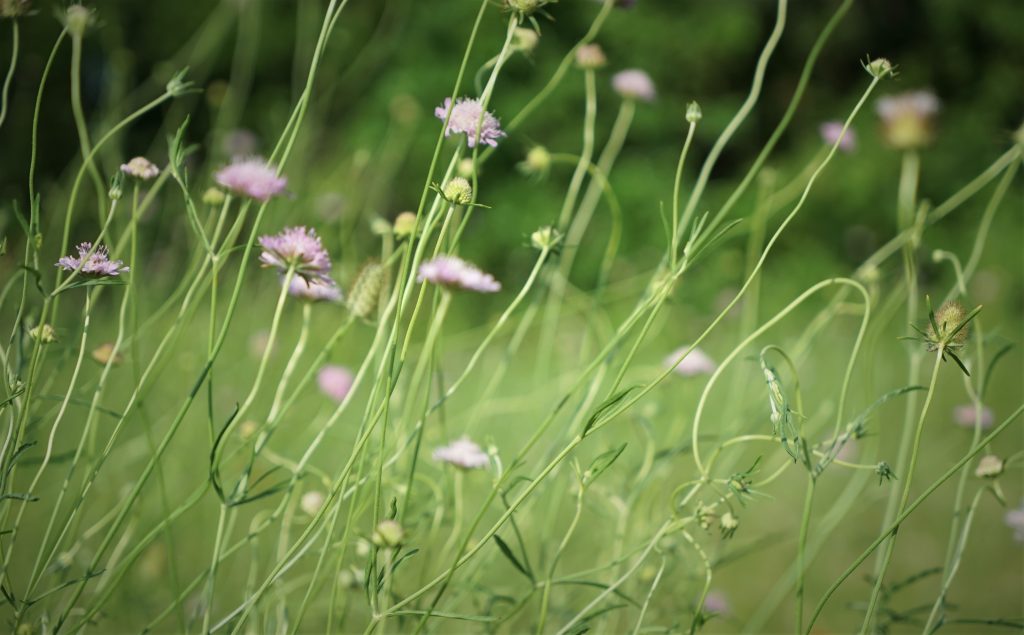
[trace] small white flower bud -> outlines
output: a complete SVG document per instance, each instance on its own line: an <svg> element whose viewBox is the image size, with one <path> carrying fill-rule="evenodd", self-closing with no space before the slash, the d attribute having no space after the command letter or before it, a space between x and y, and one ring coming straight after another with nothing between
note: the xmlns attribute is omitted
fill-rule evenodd
<svg viewBox="0 0 1024 635"><path fill-rule="evenodd" d="M695 123L701 120L702 116L702 111L700 105L695 101L691 101L687 106L685 118L688 123Z"/></svg>

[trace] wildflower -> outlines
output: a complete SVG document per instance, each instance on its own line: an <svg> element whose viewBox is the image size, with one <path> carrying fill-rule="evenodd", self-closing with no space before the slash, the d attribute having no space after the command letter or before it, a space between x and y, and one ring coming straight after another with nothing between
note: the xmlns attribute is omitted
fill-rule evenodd
<svg viewBox="0 0 1024 635"><path fill-rule="evenodd" d="M68 256L61 257L55 265L67 271L73 271L77 269L83 274L99 277L112 277L128 271L130 268L123 266L122 260L110 260L107 250L103 245L97 246L93 253L89 253L93 248L91 242L83 242L77 246L78 257Z"/></svg>
<svg viewBox="0 0 1024 635"><path fill-rule="evenodd" d="M401 545L405 537L404 531L400 524L394 520L384 520L378 524L373 533L371 539L373 543L379 547L395 548Z"/></svg>
<svg viewBox="0 0 1024 635"><path fill-rule="evenodd" d="M489 112L484 111L481 103L478 99L466 98L459 98L453 105L451 98L446 98L443 105L435 108L435 116L442 121L448 119L448 123L445 133L445 137L455 134L465 134L467 138L467 145L471 148L476 146L479 136L479 142L496 148L498 139L507 135L501 129L497 118Z"/></svg>
<svg viewBox="0 0 1024 635"><path fill-rule="evenodd" d="M160 169L146 158L138 155L120 166L121 172L127 175L144 181L152 179L159 175Z"/></svg>
<svg viewBox="0 0 1024 635"><path fill-rule="evenodd" d="M283 192L287 184L287 178L278 175L276 169L259 158L249 158L247 159L237 159L229 165L222 168L215 174L215 179L218 184L237 194L245 196L263 202Z"/></svg>
<svg viewBox="0 0 1024 635"><path fill-rule="evenodd" d="M894 148L904 150L921 148L931 143L934 136L934 120L940 108L940 101L933 92L921 90L878 98L874 107L883 125L883 135L887 143Z"/></svg>
<svg viewBox="0 0 1024 635"><path fill-rule="evenodd" d="M455 256L446 255L437 257L420 265L417 281L422 282L427 282L451 288L456 288L483 293L492 293L501 290L501 285L490 275L482 271L473 265Z"/></svg>
<svg viewBox="0 0 1024 635"><path fill-rule="evenodd" d="M578 47L575 52L575 58L577 66L586 70L595 70L604 67L607 63L607 59L600 45L596 44L585 44Z"/></svg>
<svg viewBox="0 0 1024 635"><path fill-rule="evenodd" d="M30 6L30 0L0 0L0 18L17 18L28 13Z"/></svg>
<svg viewBox="0 0 1024 635"><path fill-rule="evenodd" d="M224 201L226 197L224 193L219 189L215 187L209 187L203 194L201 199L203 203L212 207L220 206Z"/></svg>
<svg viewBox="0 0 1024 635"><path fill-rule="evenodd" d="M539 229L531 234L531 243L533 247L539 250L553 250L561 240L562 236L558 230L551 226L547 226Z"/></svg>
<svg viewBox="0 0 1024 635"><path fill-rule="evenodd" d="M446 463L465 470L486 468L489 464L489 456L480 446L465 436L437 449L433 453L434 460Z"/></svg>
<svg viewBox="0 0 1024 635"><path fill-rule="evenodd" d="M696 123L702 119L702 110L699 104L695 101L691 101L687 106L685 118L688 123Z"/></svg>
<svg viewBox="0 0 1024 635"><path fill-rule="evenodd" d="M395 235L401 238L410 237L414 235L417 223L417 218L415 213L410 211L406 211L399 214L395 219L393 226L393 231Z"/></svg>
<svg viewBox="0 0 1024 635"><path fill-rule="evenodd" d="M470 184L464 177L454 177L446 182L442 189L442 193L446 200L456 205L465 205L471 203L473 192Z"/></svg>
<svg viewBox="0 0 1024 635"><path fill-rule="evenodd" d="M350 392L354 379L350 370L343 366L330 364L324 366L318 371L317 378L317 382L320 389L325 395L337 402L342 402Z"/></svg>
<svg viewBox="0 0 1024 635"><path fill-rule="evenodd" d="M329 302L336 303L342 300L342 291L335 282L328 278L314 278L308 279L294 275L289 285L289 295L311 302Z"/></svg>
<svg viewBox="0 0 1024 635"><path fill-rule="evenodd" d="M1007 526L1014 530L1014 539L1018 542L1024 543L1024 501L1021 506L1005 513L1004 521Z"/></svg>
<svg viewBox="0 0 1024 635"><path fill-rule="evenodd" d="M536 48L539 41L539 35L536 30L524 27L516 27L513 32L512 49L527 54L531 52Z"/></svg>
<svg viewBox="0 0 1024 635"><path fill-rule="evenodd" d="M708 613L721 615L728 614L729 610L729 605L725 595L719 591L711 591L705 596L703 610Z"/></svg>
<svg viewBox="0 0 1024 635"><path fill-rule="evenodd" d="M115 344L107 342L94 349L91 353L93 360L102 365L107 365L108 363L112 365L120 365L123 361L123 356L115 350Z"/></svg>
<svg viewBox="0 0 1024 635"><path fill-rule="evenodd" d="M672 367L675 372L685 377L690 377L702 374L712 374L717 368L717 364L705 353L699 348L695 348L683 359L676 364L676 360L690 348L687 346L683 346L670 353L664 360L664 367Z"/></svg>
<svg viewBox="0 0 1024 635"><path fill-rule="evenodd" d="M979 461L975 471L975 477L993 479L1003 473L1005 465L1003 460L999 457L995 455L984 455Z"/></svg>
<svg viewBox="0 0 1024 635"><path fill-rule="evenodd" d="M328 273L331 267L330 257L313 229L300 226L287 228L277 235L264 235L259 238L259 243L263 250L259 259L264 266L277 268L281 272L291 271L304 278L318 278L325 281L329 280Z"/></svg>
<svg viewBox="0 0 1024 635"><path fill-rule="evenodd" d="M325 499L323 493L312 489L301 496L299 505L301 510L309 516L314 516L322 507Z"/></svg>
<svg viewBox="0 0 1024 635"><path fill-rule="evenodd" d="M726 539L731 538L735 533L739 525L739 521L737 517L730 512L725 512L719 519L719 521L722 537Z"/></svg>
<svg viewBox="0 0 1024 635"><path fill-rule="evenodd" d="M612 85L614 90L625 99L649 102L653 101L656 95L656 91L653 81L645 71L638 69L628 69L616 73L612 79Z"/></svg>
<svg viewBox="0 0 1024 635"><path fill-rule="evenodd" d="M520 162L517 166L521 172L527 175L543 177L547 174L550 168L552 160L550 152L545 147L537 145L532 147L528 151L524 161Z"/></svg>
<svg viewBox="0 0 1024 635"><path fill-rule="evenodd" d="M819 127L819 134L826 145L833 146L838 144L838 148L843 152L850 153L854 151L856 147L856 136L852 128L843 133L844 123L837 121L829 121L822 123Z"/></svg>
<svg viewBox="0 0 1024 635"><path fill-rule="evenodd" d="M963 404L955 407L953 411L953 420L956 425L967 428L973 428L977 425L983 430L991 428L994 422L994 412L987 406L981 406L980 417L976 417L976 407L972 404Z"/></svg>
<svg viewBox="0 0 1024 635"><path fill-rule="evenodd" d="M372 320L377 312L379 300L384 287L385 279L385 269L378 263L371 261L364 265L357 276L349 293L348 308L351 313L365 320Z"/></svg>
<svg viewBox="0 0 1024 635"><path fill-rule="evenodd" d="M56 337L55 332L52 326L48 324L41 324L29 330L29 335L32 339L44 344L52 343L56 341Z"/></svg>

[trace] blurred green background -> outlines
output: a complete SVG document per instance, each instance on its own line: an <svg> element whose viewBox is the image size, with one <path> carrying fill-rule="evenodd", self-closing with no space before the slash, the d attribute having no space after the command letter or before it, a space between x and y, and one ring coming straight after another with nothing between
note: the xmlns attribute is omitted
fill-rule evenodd
<svg viewBox="0 0 1024 635"><path fill-rule="evenodd" d="M330 43L298 149L285 169L293 198L272 203L266 227L306 223L319 229L337 262L337 278L346 282L377 246L369 221L416 207L439 126L432 113L451 88L478 4L468 0L351 0ZM83 67L84 100L94 137L154 95L183 66L204 90L139 121L100 154L106 175L136 153L164 164L167 135L189 114L189 138L198 144L191 175L198 192L210 183L211 172L238 153L269 153L301 88L325 2L320 0L96 0L97 24L86 37ZM859 64L867 56L886 56L899 66L899 77L882 83L876 95L928 87L943 101L935 144L922 153L921 198L938 203L946 199L1008 149L1024 115L1024 3L1017 1L947 2L858 1L827 43L795 119L767 164L782 185L801 172L820 150L819 122L845 117L870 79ZM618 281L654 267L665 247L658 207L669 200L675 163L685 134L685 103L697 99L704 111L683 183L691 184L698 165L746 95L758 53L772 28L776 5L765 0L639 0L634 8L614 11L598 38L610 62L599 75L598 148L603 145L620 103L607 82L619 68L638 67L648 70L659 88L656 102L641 105L611 180L626 218ZM766 264L761 315L777 309L806 287L829 275L846 275L896 232L895 205L900 156L882 143L875 114L867 107L853 124L859 143L855 153L837 156ZM476 212L463 253L515 288L536 255L525 246L533 229L554 222L571 169L557 166L544 180L525 179L514 167L534 143L556 152L579 153L583 104L583 76L571 70L565 82L519 130L504 140L481 174L479 200L492 208ZM772 59L759 105L722 155L700 209L715 210L741 179L786 108L809 49L837 2L791 2L785 34ZM7 205L15 199L25 208L29 129L39 76L60 27L54 16L63 3L36 2L37 14L21 21L23 51L13 86L9 118L0 132L0 207L5 235L14 227ZM784 481L777 500L756 503L745 519L744 544L758 548L758 560L723 567L715 584L729 593L734 614L744 615L756 606L792 553L803 481L794 477ZM995 221L970 298L986 304L985 321L997 336L1019 343L1024 305L1024 194L1019 176ZM1023 553L1003 524L1001 508L983 505L960 581L971 614L1021 616ZM671 320L663 321L643 356L654 366L665 352L689 340L742 281L746 227L741 225L678 290ZM545 84L561 58L585 31L599 6L591 0L564 0L551 7L536 51L511 58L490 106L506 122ZM38 179L51 229L57 224L79 149L68 100L68 47L60 51L42 104ZM931 261L933 248L967 254L990 188L927 232L920 259L922 290L942 296L954 280L949 266ZM188 242L179 199L167 195L144 221L143 237L152 275L175 283ZM809 583L816 592L828 584L878 531L884 491L869 484L863 523L844 525L816 564ZM948 485L905 532L899 575L937 565L945 544L951 493ZM969 443L969 433L953 427L944 413L965 399L959 377L944 377L920 483L940 473ZM900 313L866 365L857 400L861 406L905 380L903 345L892 338L906 330ZM990 388L997 420L1021 402L1022 356L1015 349ZM486 16L469 67L473 71L498 51L506 18L494 7ZM830 390L848 353L846 345L814 353L819 372L806 390ZM660 408L691 408L700 390L673 384L657 395ZM585 289L593 282L601 249L584 250L573 280ZM82 196L73 241L95 233L91 196ZM514 414L496 415L495 435L512 447L520 437ZM465 304L456 319L479 326L483 309L501 306L490 300ZM275 280L264 275L251 286L252 301L268 304ZM254 310L237 318L243 334L264 328L265 316ZM601 248L609 225L600 209L588 239ZM779 339L795 338L814 307L800 310ZM882 454L894 455L897 436L882 419ZM1005 480L1010 505L1021 499L1019 469ZM902 271L895 257L882 270L882 284L898 283ZM735 340L725 335L707 345L713 356L728 352ZM752 187L732 216L750 216L757 188ZM842 472L827 476L821 501L842 487ZM1022 447L1019 425L1003 439L1006 454ZM862 600L869 586L851 579L849 602ZM231 343L226 358L245 359L247 341ZM727 616L714 625L733 630L744 622ZM199 357L183 355L174 368L192 368ZM156 280L148 303L156 307L163 287ZM9 50L10 33L0 27L0 51ZM831 610L842 617L850 608L837 601ZM508 390L530 384L519 376ZM585 565L577 553L568 568ZM463 93L473 93L470 71ZM14 269L10 253L3 270Z"/></svg>

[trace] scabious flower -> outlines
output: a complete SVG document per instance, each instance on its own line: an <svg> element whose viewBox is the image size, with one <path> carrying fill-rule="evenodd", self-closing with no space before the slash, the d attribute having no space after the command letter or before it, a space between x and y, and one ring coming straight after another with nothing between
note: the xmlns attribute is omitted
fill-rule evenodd
<svg viewBox="0 0 1024 635"><path fill-rule="evenodd" d="M603 50L599 45L595 43L581 45L577 48L575 54L576 65L583 69L590 70L595 70L603 67L607 64L607 59Z"/></svg>
<svg viewBox="0 0 1024 635"><path fill-rule="evenodd" d="M471 148L475 146L479 135L479 142L495 148L499 139L507 134L501 130L498 119L492 114L483 110L482 104L478 99L466 98L460 98L456 100L453 107L451 98L446 98L443 105L435 108L435 116L442 121L449 120L445 133L445 137L455 134L465 134L467 139L467 145ZM450 119L447 115L451 111Z"/></svg>
<svg viewBox="0 0 1024 635"><path fill-rule="evenodd" d="M976 424L980 424L980 429L985 430L991 428L994 422L994 415L992 410L987 406L982 406L980 416L980 420L976 418L976 412L974 404L963 404L955 407L953 411L953 420L956 425L967 428L973 429Z"/></svg>
<svg viewBox="0 0 1024 635"><path fill-rule="evenodd" d="M217 172L215 178L217 183L236 194L248 197L263 202L283 192L287 184L287 178L278 175L276 169L259 158L249 158L247 159L237 159Z"/></svg>
<svg viewBox="0 0 1024 635"><path fill-rule="evenodd" d="M308 279L301 276L293 276L289 286L289 294L294 297L311 302L329 302L336 303L342 300L342 291L335 282L328 278L312 278Z"/></svg>
<svg viewBox="0 0 1024 635"><path fill-rule="evenodd" d="M137 156L120 166L120 170L125 174L143 180L149 180L157 176L160 171L158 167L143 156Z"/></svg>
<svg viewBox="0 0 1024 635"><path fill-rule="evenodd" d="M501 290L501 285L490 275L482 271L473 265L455 256L446 255L437 257L421 264L417 280L421 282L427 282L451 288L455 288L482 293L492 293Z"/></svg>
<svg viewBox="0 0 1024 635"><path fill-rule="evenodd" d="M486 468L489 464L489 456L480 446L467 437L462 437L445 446L437 448L433 453L434 460L446 463L465 470Z"/></svg>
<svg viewBox="0 0 1024 635"><path fill-rule="evenodd" d="M829 121L822 123L819 127L819 134L826 145L831 146L838 144L838 148L843 152L850 153L856 149L856 136L853 130L849 128L843 135L843 123L838 121Z"/></svg>
<svg viewBox="0 0 1024 635"><path fill-rule="evenodd" d="M694 348L683 360L676 364L676 360L684 353L688 350L689 346L682 346L671 353L664 359L664 365L666 368L671 367L675 364L673 370L680 375L687 377L713 373L717 368L717 364L705 353L699 348Z"/></svg>
<svg viewBox="0 0 1024 635"><path fill-rule="evenodd" d="M318 386L323 393L332 399L338 402L342 402L348 394L351 389L354 379L350 370L343 366L330 364L322 367L319 371L317 377Z"/></svg>
<svg viewBox="0 0 1024 635"><path fill-rule="evenodd" d="M729 605L725 595L719 591L711 591L705 596L703 609L705 612L720 615L726 615L729 611Z"/></svg>
<svg viewBox="0 0 1024 635"><path fill-rule="evenodd" d="M1004 519L1007 526L1014 530L1014 539L1018 542L1024 543L1024 502L1017 508L1006 512Z"/></svg>
<svg viewBox="0 0 1024 635"><path fill-rule="evenodd" d="M309 279L318 278L323 281L330 281L329 274L331 266L330 258L315 230L300 226L285 228L280 234L260 236L259 243L263 250L260 256L260 260L263 266L276 268L283 273L291 269L299 276Z"/></svg>
<svg viewBox="0 0 1024 635"><path fill-rule="evenodd" d="M884 138L889 145L900 150L916 149L928 145L934 138L934 120L940 108L940 101L933 92L922 90L880 97L875 104L876 113L882 121Z"/></svg>
<svg viewBox="0 0 1024 635"><path fill-rule="evenodd" d="M612 85L614 90L625 99L639 100L646 102L653 101L657 93L652 79L645 71L638 69L628 69L616 73L612 79Z"/></svg>
<svg viewBox="0 0 1024 635"><path fill-rule="evenodd" d="M103 245L98 246L90 256L89 252L92 248L92 242L83 242L77 246L78 257L69 256L61 257L55 265L67 271L73 271L80 268L80 273L98 277L108 277L117 276L129 270L121 260L110 260L107 250Z"/></svg>

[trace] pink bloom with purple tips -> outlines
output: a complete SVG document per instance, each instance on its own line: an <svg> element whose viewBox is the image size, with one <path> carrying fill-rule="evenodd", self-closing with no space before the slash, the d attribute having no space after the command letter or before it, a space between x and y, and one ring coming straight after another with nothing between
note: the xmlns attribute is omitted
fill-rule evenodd
<svg viewBox="0 0 1024 635"><path fill-rule="evenodd" d="M501 290L501 285L491 275L484 272L473 265L455 256L446 255L437 257L421 264L417 280L421 282L427 282L451 288L455 288L482 293L492 293Z"/></svg>
<svg viewBox="0 0 1024 635"><path fill-rule="evenodd" d="M501 129L498 119L492 114L483 110L483 106L478 99L460 98L456 100L453 107L451 98L446 98L443 106L435 107L435 116L442 121L449 120L445 133L445 137L455 134L466 134L467 144L470 149L476 145L478 136L480 143L493 147L497 146L498 139L507 135ZM447 115L451 111L450 119Z"/></svg>
<svg viewBox="0 0 1024 635"><path fill-rule="evenodd" d="M826 145L831 146L838 144L838 148L843 152L850 153L856 149L856 136L853 130L849 129L843 134L843 123L838 121L829 121L821 124L819 128L819 134Z"/></svg>
<svg viewBox="0 0 1024 635"><path fill-rule="evenodd" d="M258 201L265 202L274 196L283 192L287 184L287 178L278 175L276 169L259 158L249 158L237 160L217 172L215 176L217 183L236 194L249 197Z"/></svg>
<svg viewBox="0 0 1024 635"><path fill-rule="evenodd" d="M480 446L467 437L462 437L445 446L436 449L433 453L433 458L438 461L446 463L465 470L486 468L489 464L489 456Z"/></svg>
<svg viewBox="0 0 1024 635"><path fill-rule="evenodd" d="M612 79L612 87L622 98L651 102L656 98L656 90L652 79L645 71L638 69L628 69L616 73Z"/></svg>
<svg viewBox="0 0 1024 635"><path fill-rule="evenodd" d="M103 245L98 246L92 254L88 254L92 248L92 242L83 242L77 246L78 257L69 256L61 257L55 265L69 271L79 270L82 274L100 277L117 276L129 270L121 260L110 260L107 249Z"/></svg>
<svg viewBox="0 0 1024 635"><path fill-rule="evenodd" d="M263 250L260 256L260 261L264 266L278 268L282 273L292 269L297 275L307 279L317 278L325 282L329 280L329 273L331 266L330 258L315 230L300 226L287 228L280 233L272 236L266 235L259 238L259 243Z"/></svg>
<svg viewBox="0 0 1024 635"><path fill-rule="evenodd" d="M310 302L328 302L335 303L342 301L342 292L336 283L330 279L312 278L308 279L301 276L293 276L289 286L289 295Z"/></svg>

